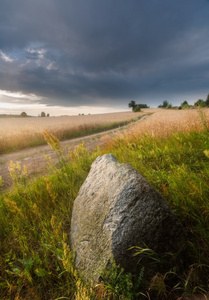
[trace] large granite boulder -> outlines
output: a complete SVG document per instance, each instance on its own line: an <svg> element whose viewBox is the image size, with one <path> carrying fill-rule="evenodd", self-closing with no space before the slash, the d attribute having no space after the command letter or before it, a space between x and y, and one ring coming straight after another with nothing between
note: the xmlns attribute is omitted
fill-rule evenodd
<svg viewBox="0 0 209 300"><path fill-rule="evenodd" d="M163 197L130 165L119 163L111 153L97 158L92 165L90 172L82 186L74 203L72 215L70 242L72 250L76 251L76 266L86 279L90 279L97 280L102 270L109 264L112 255L116 262L127 271L134 273L139 266L137 264L139 257L133 257L133 253L128 249L133 246L146 246L158 253L173 252L181 251L183 238L182 228Z"/></svg>

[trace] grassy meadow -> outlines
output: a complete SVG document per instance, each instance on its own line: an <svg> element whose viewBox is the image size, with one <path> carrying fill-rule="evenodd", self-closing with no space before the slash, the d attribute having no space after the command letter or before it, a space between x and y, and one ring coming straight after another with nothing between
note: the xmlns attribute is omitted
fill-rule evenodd
<svg viewBox="0 0 209 300"><path fill-rule="evenodd" d="M135 124L129 129L113 138L107 135L103 138L106 142L102 149L98 148L89 152L83 143L67 155L63 154L59 140L48 132L45 132L45 138L57 154L59 158L59 166L50 165L48 174L37 178L33 181L29 181L26 170L14 163L11 172L15 187L0 196L0 299L32 299L37 300L54 299L110 299L179 299L183 296L199 293L206 294L209 290L209 143L209 109L202 110L184 110L180 111L160 110L143 121ZM136 249L139 260L139 277L133 277L125 272L113 263L110 269L101 274L103 281L95 286L85 282L74 267L75 253L71 252L68 243L68 237L70 229L70 217L74 200L90 169L92 163L97 157L106 153L112 153L118 160L132 165L164 196L179 219L185 231L187 241L185 254L181 259L174 254L168 258L155 253L150 250ZM151 280L147 281L143 276L144 272L143 260L144 254L151 262L144 267L152 269L153 263L157 265L159 272L154 272ZM160 272L161 264L168 264L169 268L166 273Z"/></svg>
<svg viewBox="0 0 209 300"><path fill-rule="evenodd" d="M37 146L45 143L42 133L44 130L48 130L60 140L68 139L110 129L126 124L141 117L144 113L123 112L121 113L112 113L93 115L64 116L58 117L39 117L17 118L0 118L0 154L28 147Z"/></svg>

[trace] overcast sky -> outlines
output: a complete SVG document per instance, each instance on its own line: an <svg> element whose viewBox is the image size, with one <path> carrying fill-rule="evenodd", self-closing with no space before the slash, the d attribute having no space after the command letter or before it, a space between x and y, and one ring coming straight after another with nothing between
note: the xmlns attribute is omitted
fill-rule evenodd
<svg viewBox="0 0 209 300"><path fill-rule="evenodd" d="M209 90L209 0L51 0L0 0L0 113L11 113L25 111L35 115L43 110L52 114L64 114L104 112L122 110L128 110L128 103L132 100L155 107L166 100L174 105L178 105L185 100L192 104L200 98L205 100Z"/></svg>

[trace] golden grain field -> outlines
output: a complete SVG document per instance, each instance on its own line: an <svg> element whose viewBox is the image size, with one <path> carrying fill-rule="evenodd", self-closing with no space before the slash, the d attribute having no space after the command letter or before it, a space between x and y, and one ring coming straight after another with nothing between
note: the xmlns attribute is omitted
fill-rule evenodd
<svg viewBox="0 0 209 300"><path fill-rule="evenodd" d="M140 135L145 133L153 136L162 137L166 137L174 133L180 132L185 133L193 131L201 131L209 127L209 108L204 109L200 109L170 110L165 110L159 111L148 118L142 122L138 123L132 127L129 134L135 134Z"/></svg>
<svg viewBox="0 0 209 300"><path fill-rule="evenodd" d="M49 131L60 139L66 138L66 136L75 133L82 132L86 132L89 130L94 129L100 126L107 126L116 123L120 123L125 121L129 121L143 115L143 112L136 113L130 112L122 112L118 113L112 113L92 115L65 116L63 117L44 117L18 118L0 118L0 154L8 150L6 149L13 150L18 149L30 146L35 146L43 143L44 141L42 133L45 129Z"/></svg>
<svg viewBox="0 0 209 300"><path fill-rule="evenodd" d="M102 137L104 144L108 145L114 144L114 140L119 138L125 140L127 143L135 139L139 139L141 136L146 134L150 136L166 138L167 137L178 132L185 133L193 131L198 131L209 130L209 108L202 109L194 109L176 110L160 109L156 109L153 114L142 121L134 124L128 129L123 132L118 133L114 138L108 135Z"/></svg>
<svg viewBox="0 0 209 300"><path fill-rule="evenodd" d="M153 114L141 122L137 122L124 132L117 135L117 138L123 136L128 141L145 134L162 137L166 137L176 132L181 132L185 133L191 131L201 131L207 126L209 129L209 108L203 109L172 110L164 109L146 109L139 113L127 112L113 113L93 115L87 115L41 118L42 117L22 118L14 118L0 119L0 154L8 150L20 149L25 147L38 145L44 143L44 139L42 133L46 129L56 136L61 140L64 139L68 135L81 132L85 133L89 130L97 128L101 126L107 126L116 123L132 120L144 115L152 113ZM108 136L103 137L104 142L111 144L113 139L107 135Z"/></svg>

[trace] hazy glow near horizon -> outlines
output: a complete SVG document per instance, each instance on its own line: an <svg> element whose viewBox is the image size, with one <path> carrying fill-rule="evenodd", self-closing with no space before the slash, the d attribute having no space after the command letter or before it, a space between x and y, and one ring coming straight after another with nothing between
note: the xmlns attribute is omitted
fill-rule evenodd
<svg viewBox="0 0 209 300"><path fill-rule="evenodd" d="M21 91L12 92L5 90L0 90L0 114L11 114L20 115L23 111L32 116L36 116L40 115L43 110L47 115L48 113L52 116L68 115L89 114L95 114L106 113L127 111L129 109L125 109L125 107L118 108L101 106L83 106L69 107L61 106L55 105L57 106L51 106L44 103L40 103L41 100L44 101L44 97L34 94L30 93L26 94Z"/></svg>
<svg viewBox="0 0 209 300"><path fill-rule="evenodd" d="M102 107L86 106L70 107L52 106L48 106L44 104L27 104L29 105L10 103L0 103L0 114L11 114L20 115L23 111L32 116L36 116L40 115L43 110L47 115L48 113L52 116L68 115L89 114L99 114L104 113L121 112L129 110L127 109L119 109L108 107Z"/></svg>

